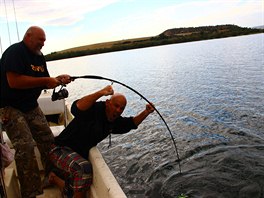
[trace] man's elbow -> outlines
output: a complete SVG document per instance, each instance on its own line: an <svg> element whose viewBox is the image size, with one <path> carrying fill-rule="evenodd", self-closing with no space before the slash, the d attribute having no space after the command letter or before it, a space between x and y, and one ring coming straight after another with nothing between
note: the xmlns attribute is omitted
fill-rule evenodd
<svg viewBox="0 0 264 198"><path fill-rule="evenodd" d="M21 83L20 83L16 80L12 79L8 79L8 84L10 88L15 89L21 89Z"/></svg>
<svg viewBox="0 0 264 198"><path fill-rule="evenodd" d="M16 89L20 89L22 84L20 80L20 75L12 72L8 72L7 75L7 81L10 88Z"/></svg>
<svg viewBox="0 0 264 198"><path fill-rule="evenodd" d="M11 80L8 80L8 84L10 88L15 89L17 89L18 88L17 83Z"/></svg>

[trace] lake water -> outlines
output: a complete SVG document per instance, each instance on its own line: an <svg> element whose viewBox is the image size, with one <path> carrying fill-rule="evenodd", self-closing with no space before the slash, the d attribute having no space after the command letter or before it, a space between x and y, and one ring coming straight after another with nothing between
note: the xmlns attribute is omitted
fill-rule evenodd
<svg viewBox="0 0 264 198"><path fill-rule="evenodd" d="M171 137L165 125L157 113L151 114L137 129L127 134L112 137L112 146L108 149L108 138L98 145L105 159L127 196L131 198L149 197L154 198L173 198L183 194L189 197L221 197L226 198L248 197L252 198L264 197L264 34L251 35L170 45L95 55L56 61L48 62L49 72L54 76L64 73L74 76L89 75L97 75L114 79L134 88L154 104L168 125L176 142L180 158L181 172ZM103 80L78 79L67 86L70 96L66 99L71 103L76 99L101 88L111 83ZM133 92L114 82L113 86L116 92L122 92L127 96L128 102L124 115L133 115L145 108L146 102Z"/></svg>

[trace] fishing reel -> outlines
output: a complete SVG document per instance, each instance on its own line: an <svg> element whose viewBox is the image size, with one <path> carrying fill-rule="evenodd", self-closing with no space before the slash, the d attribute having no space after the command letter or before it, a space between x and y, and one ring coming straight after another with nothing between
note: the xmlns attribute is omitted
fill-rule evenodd
<svg viewBox="0 0 264 198"><path fill-rule="evenodd" d="M63 88L64 87L67 85L61 85L60 89L58 89L60 90L56 92L56 88L53 89L53 94L52 92L51 100L54 101L63 99L67 98L69 94L68 93L67 89Z"/></svg>

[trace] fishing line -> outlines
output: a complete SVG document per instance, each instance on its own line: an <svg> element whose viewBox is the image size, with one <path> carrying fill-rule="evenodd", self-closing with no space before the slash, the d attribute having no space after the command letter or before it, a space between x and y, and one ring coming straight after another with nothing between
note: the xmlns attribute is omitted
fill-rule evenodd
<svg viewBox="0 0 264 198"><path fill-rule="evenodd" d="M110 82L119 84L131 90L137 94L147 102L151 105L158 114L164 123L166 127L170 134L175 150L177 156L177 160L179 165L179 170L181 174L181 168L180 159L178 151L175 140L174 139L171 131L165 120L157 109L153 106L149 100L137 91L129 86L125 84L118 81L112 79L99 76L93 75L85 75L83 76L73 76L72 75L71 80L74 80L79 78L92 79L105 80L110 81Z"/></svg>

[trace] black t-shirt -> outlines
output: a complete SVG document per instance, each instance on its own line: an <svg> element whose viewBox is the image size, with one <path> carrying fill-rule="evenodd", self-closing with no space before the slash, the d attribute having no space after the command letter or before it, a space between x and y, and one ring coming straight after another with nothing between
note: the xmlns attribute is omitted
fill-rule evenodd
<svg viewBox="0 0 264 198"><path fill-rule="evenodd" d="M95 103L92 107L85 111L81 111L77 108L76 104L76 100L72 105L71 111L74 116L74 118L66 128L61 132L59 136L55 137L55 144L62 146L68 146L83 157L87 159L90 148L97 145L100 142L107 137L110 133L115 134L123 134L128 132L132 129L136 129L138 127L134 123L132 117L121 117L117 118L114 122L108 122L105 111L105 102L100 101Z"/></svg>
<svg viewBox="0 0 264 198"><path fill-rule="evenodd" d="M10 88L7 81L6 72L11 71L20 74L36 77L48 77L49 75L47 68L45 59L43 55L37 55L32 53L26 46L22 41L18 43L14 44L7 49L2 56L0 61L1 77L0 84L1 88L0 97L0 107L11 106L20 110L24 112L30 111L38 106L37 100L40 95L42 90L44 87L33 88L29 89L16 89Z"/></svg>

